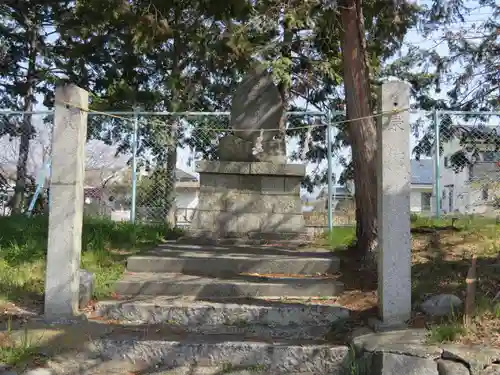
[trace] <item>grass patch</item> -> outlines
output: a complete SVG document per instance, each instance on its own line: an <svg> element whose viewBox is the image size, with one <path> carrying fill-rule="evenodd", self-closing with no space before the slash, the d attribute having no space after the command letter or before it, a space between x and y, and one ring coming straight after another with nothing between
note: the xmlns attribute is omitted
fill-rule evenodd
<svg viewBox="0 0 500 375"><path fill-rule="evenodd" d="M0 333L0 363L9 366L14 366L24 362L31 361L37 358L37 352L39 348L37 348L37 343L32 342L27 328L24 329L21 337L15 338L12 329L11 320L9 320L6 331Z"/></svg>
<svg viewBox="0 0 500 375"><path fill-rule="evenodd" d="M334 227L331 231L327 231L317 238L314 245L321 247L327 247L333 250L344 250L354 242L356 233L354 226L340 226L338 227Z"/></svg>
<svg viewBox="0 0 500 375"><path fill-rule="evenodd" d="M467 344L487 343L493 346L500 346L500 308L494 298L500 287L500 226L495 219L489 218L469 216L463 216L454 218L452 226L451 217L435 220L420 218L412 223L416 227L431 227L437 229L430 233L412 233L412 299L416 302L421 302L431 295L448 293L453 294L465 301L466 285L465 281L468 269L470 268L472 255L477 256L477 274L476 309L472 325L465 327L463 323L463 315L458 311L452 318L430 321L428 325L430 332L429 339L434 342L457 342Z"/></svg>
<svg viewBox="0 0 500 375"><path fill-rule="evenodd" d="M484 344L496 347L500 346L500 297L494 298L500 292L500 225L495 218L472 216L444 216L438 219L413 215L411 219L412 245L412 298L414 310L411 325L416 328L429 328L429 341L438 342L446 342L450 341L466 344ZM346 250L338 254L342 261L340 281L345 284L345 292L337 298L337 303L352 310L352 327L365 326L369 318L377 316L377 273L370 269L362 268L356 258L351 258L347 247L355 240L355 227L336 227L332 232L326 233L317 239L316 246L320 246ZM429 318L420 312L420 304L431 296L439 294L453 294L465 302L466 276L471 264L472 254L477 258L476 310L471 324L465 328L461 311L456 311L450 319ZM338 337L333 339L343 343Z"/></svg>
<svg viewBox="0 0 500 375"><path fill-rule="evenodd" d="M432 344L451 342L455 341L459 339L465 335L467 331L463 325L459 322L448 322L443 324L432 327L429 331L428 342Z"/></svg>
<svg viewBox="0 0 500 375"><path fill-rule="evenodd" d="M32 301L42 301L43 295L48 229L48 217L38 216L29 218L25 216L16 217L0 217L0 300L17 303ZM120 276L124 269L126 259L129 255L154 246L163 240L179 237L179 232L162 225L146 225L117 222L101 219L85 218L83 223L82 244L82 267L95 274L96 281L95 290L95 298L101 298L109 295L112 285Z"/></svg>

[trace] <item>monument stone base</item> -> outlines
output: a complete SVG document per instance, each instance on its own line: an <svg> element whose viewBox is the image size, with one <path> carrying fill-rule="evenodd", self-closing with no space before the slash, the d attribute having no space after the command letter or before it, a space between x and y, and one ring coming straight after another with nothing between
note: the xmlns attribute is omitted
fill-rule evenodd
<svg viewBox="0 0 500 375"><path fill-rule="evenodd" d="M200 175L200 181L199 204L194 214L189 232L191 236L215 239L235 238L290 239L299 238L307 233L302 211L302 203L300 197L300 186L305 174L305 166L297 164L277 164L266 162L243 162L199 161L196 166L196 170Z"/></svg>

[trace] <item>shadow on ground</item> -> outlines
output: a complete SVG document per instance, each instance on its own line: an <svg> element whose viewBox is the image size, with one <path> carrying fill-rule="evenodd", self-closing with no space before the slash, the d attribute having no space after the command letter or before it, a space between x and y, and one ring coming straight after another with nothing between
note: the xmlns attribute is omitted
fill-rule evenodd
<svg viewBox="0 0 500 375"><path fill-rule="evenodd" d="M9 340L18 342L29 339L31 359L16 366L16 370L23 371L30 367L47 365L50 360L50 366L58 372L69 375L92 374L158 374L162 371L182 369L182 374L197 374L196 370L208 367L215 368L214 375L225 374L240 370L263 372L271 370L262 361L263 356L271 359L275 354L277 360L284 358L277 354L280 350L280 340L276 339L273 347L262 345L251 347L252 339L244 337L240 334L228 335L197 335L167 328L163 326L123 325L110 322L83 321L72 324L45 324L33 321L28 323L15 323L8 336ZM246 339L247 346L241 354L229 359L227 363L221 363L220 358L227 357L219 344ZM289 364L292 373L299 373L303 363ZM166 347L150 344L157 340L174 342ZM164 367L164 358L176 366ZM202 349L199 344L201 336L207 345ZM346 355L344 366L349 366L349 355ZM319 352L311 355L314 357L323 355ZM3 342L8 338L4 334ZM132 338L134 342L126 341ZM276 362L275 365L283 365Z"/></svg>

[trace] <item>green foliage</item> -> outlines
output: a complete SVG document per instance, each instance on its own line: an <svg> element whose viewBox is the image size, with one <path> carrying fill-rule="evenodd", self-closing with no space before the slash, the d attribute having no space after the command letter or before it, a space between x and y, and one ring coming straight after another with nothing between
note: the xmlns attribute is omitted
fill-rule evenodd
<svg viewBox="0 0 500 375"><path fill-rule="evenodd" d="M337 249L345 250L346 248L354 243L355 239L356 232L355 227L347 226L343 227L339 226L332 229L332 231L325 233L325 241L328 246L333 250Z"/></svg>
<svg viewBox="0 0 500 375"><path fill-rule="evenodd" d="M30 218L23 216L0 217L0 299L15 300L26 298L40 298L43 294L45 262L47 248L48 220L46 216L41 215ZM126 257L145 248L153 247L164 239L174 239L181 235L179 231L170 229L166 224L158 225L133 225L129 223L120 223L102 219L85 218L83 226L82 245L82 267L94 273L96 277L96 297L103 297L110 293L110 288L123 272Z"/></svg>
<svg viewBox="0 0 500 375"><path fill-rule="evenodd" d="M44 105L53 106L53 86L64 79L91 91L91 107L97 110L130 110L136 106L147 111L228 111L231 103L231 94L240 80L256 62L265 64L275 79L286 108L292 111L319 110L325 112L345 108L342 54L343 31L340 7L319 1L286 1L268 0L256 2L237 0L221 2L174 0L130 0L29 1L19 2L8 0L0 4L0 107L11 109L32 109L34 94L45 94ZM404 40L410 28L419 27L424 37L431 36L433 30L456 25L467 27L465 17L472 2L435 0L420 5L412 1L363 0L362 5L372 98L371 105L375 107L375 86L388 76L395 76L411 83L417 107L424 109L498 109L498 11L494 0L478 0L478 4L492 13L477 28L483 33L475 41L451 31L442 37L451 54L441 57L435 49L425 49L419 46L406 49ZM169 172L162 178L172 182L177 159L176 145L189 146L199 158L216 159L215 147L219 138L228 132L207 129L228 129L228 120L213 117L182 119L171 116L140 119L138 157L155 169ZM297 152L291 156L295 161L321 163L327 155L325 119L303 116L284 119L275 125L283 130L287 121L287 136L299 138L300 152L307 146L308 153ZM118 152L130 151L131 146L132 121L107 117L89 116L89 136L118 146ZM24 148L35 135L30 116L12 117L0 124L0 134L23 135ZM332 147L334 155L351 144L346 132L350 125L342 123ZM433 130L432 125L424 130L426 134L415 150L416 157L432 152ZM320 170L305 179L303 185L311 191L315 185L326 183L326 171ZM343 183L352 178L354 172L349 160L339 159L344 171L338 180ZM440 123L443 143L452 133L452 120L443 116ZM164 184L164 209L172 208L172 184ZM435 98L445 83L452 84L444 99ZM317 123L309 139L303 126ZM344 121L345 114L335 114L331 121ZM23 152L19 154L18 170L25 164ZM463 67L456 76L449 73L459 65ZM420 130L429 123L414 124Z"/></svg>
<svg viewBox="0 0 500 375"><path fill-rule="evenodd" d="M337 8L325 6L318 1L284 3L275 1L252 3L240 0L217 4L179 0L161 1L157 0L111 1L84 0L75 3L62 1L40 2L33 0L29 4L37 11L30 14L27 9L9 2L1 8L2 26L0 32L3 54L2 74L6 77L20 76L14 72L27 57L26 38L20 27L23 17L16 17L17 26L8 26L15 13L32 15L38 24L51 23L56 33L50 38L41 32L40 70L44 75L37 75L38 88L47 94L46 104L52 105L50 91L57 79L55 73L64 73L68 79L92 92L92 107L101 110L129 110L134 106L153 111L225 111L230 107L230 94L241 77L257 59L267 65L279 84L290 110L318 109L326 112L343 106L340 14ZM495 66L495 40L488 36L480 46L475 47L456 37L446 39L456 56L445 61L433 52L413 49L404 57L391 64L386 64L403 46L403 40L409 29L420 23L426 29L462 20L466 5L457 0L445 4L437 0L429 6L419 6L407 1L393 2L371 0L363 2L368 51L373 83L389 73L411 81L423 109L438 104L441 109L444 104L431 99L431 86L437 83L462 52L472 56L468 64L474 68ZM118 137L122 132L131 133L131 122L92 116L89 136L113 143L120 138L120 151L130 150L130 137ZM175 118L144 119L140 128L141 154L153 150L153 154L166 161L169 152L156 129L170 126ZM181 133L175 142L192 147L201 156L215 158L213 140L222 134ZM306 159L313 162L322 161L326 156L324 127L314 132ZM300 145L304 148L305 131L293 130L316 119L304 117L289 119L289 136L300 136ZM226 119L189 119L189 124L196 129L227 127ZM344 126L339 126L339 134L334 144L334 152L348 145ZM434 72L410 69L424 60L439 68ZM325 181L325 173L305 181L308 188ZM463 90L457 84L448 97L457 102ZM21 80L12 93L22 98ZM484 23L488 30L494 30L495 20ZM494 83L494 75L487 73L484 77ZM304 101L306 106L296 106L298 98ZM13 100L1 107L13 108ZM491 1L483 1L485 6L493 5ZM343 161L348 171L350 163ZM302 159L298 152L293 158ZM466 76L455 79L463 82ZM333 120L343 120L341 115Z"/></svg>
<svg viewBox="0 0 500 375"><path fill-rule="evenodd" d="M168 209L173 203L170 196L166 195L164 190L170 188L174 185L165 169L156 169L151 175L141 178L138 183L137 190L137 201L141 210L145 211L146 218L148 221L159 222L164 222L166 219Z"/></svg>
<svg viewBox="0 0 500 375"><path fill-rule="evenodd" d="M467 331L465 327L461 323L457 321L453 321L451 322L434 326L430 331L428 337L428 342L433 344L438 343L448 342L452 342L464 335Z"/></svg>
<svg viewBox="0 0 500 375"><path fill-rule="evenodd" d="M436 38L436 31L441 31L442 35L436 41L435 48L428 48L417 45L409 47L403 56L384 68L385 74L399 77L411 83L417 107L426 110L493 111L498 110L499 105L498 92L500 85L498 77L498 66L500 62L500 46L498 42L499 14L497 3L493 0L468 1L458 0L446 1L434 1L423 8L423 15L420 21L423 38ZM435 127L439 126L441 150L444 143L457 135L463 148L453 159L452 166L456 171L471 163L471 157L464 158L465 150L469 155L474 154L474 150L466 150L481 141L481 126L488 124L489 118L482 116L463 116L457 125L457 120L448 115L440 115L438 125L434 124L432 114L426 120L415 123L413 127L416 133L423 131L424 135L413 151L417 159L422 155L430 155L434 152L435 136ZM455 126L465 124L472 125L480 131L463 132ZM483 18L471 23L466 16L477 10L482 17L475 15L471 18ZM489 140L496 149L500 143L497 136ZM440 54L436 48L446 44L447 53Z"/></svg>

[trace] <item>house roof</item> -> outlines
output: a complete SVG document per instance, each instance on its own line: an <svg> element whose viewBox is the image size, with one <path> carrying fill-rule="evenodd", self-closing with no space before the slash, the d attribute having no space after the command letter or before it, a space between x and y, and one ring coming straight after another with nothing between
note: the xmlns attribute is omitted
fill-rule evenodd
<svg viewBox="0 0 500 375"><path fill-rule="evenodd" d="M178 168L176 170L176 177L177 181L198 181L196 177Z"/></svg>
<svg viewBox="0 0 500 375"><path fill-rule="evenodd" d="M104 182L107 178L118 178L123 176L130 172L130 168L127 166L123 167L88 169L85 170L85 184L88 186L97 186ZM176 171L176 180L179 182L194 182L198 181L196 177L182 170L177 168Z"/></svg>
<svg viewBox="0 0 500 375"><path fill-rule="evenodd" d="M433 159L422 159L420 160L411 160L411 183L417 185L432 185L434 181L433 166Z"/></svg>
<svg viewBox="0 0 500 375"><path fill-rule="evenodd" d="M333 187L333 194L336 196L351 196L351 192L346 188L342 186L337 186ZM328 188L326 187L321 190L316 199L325 199L328 195Z"/></svg>
<svg viewBox="0 0 500 375"><path fill-rule="evenodd" d="M500 133L500 126L472 125L453 125L452 130L455 135L462 136L466 135L473 138L482 139L488 139L492 137L497 137Z"/></svg>

